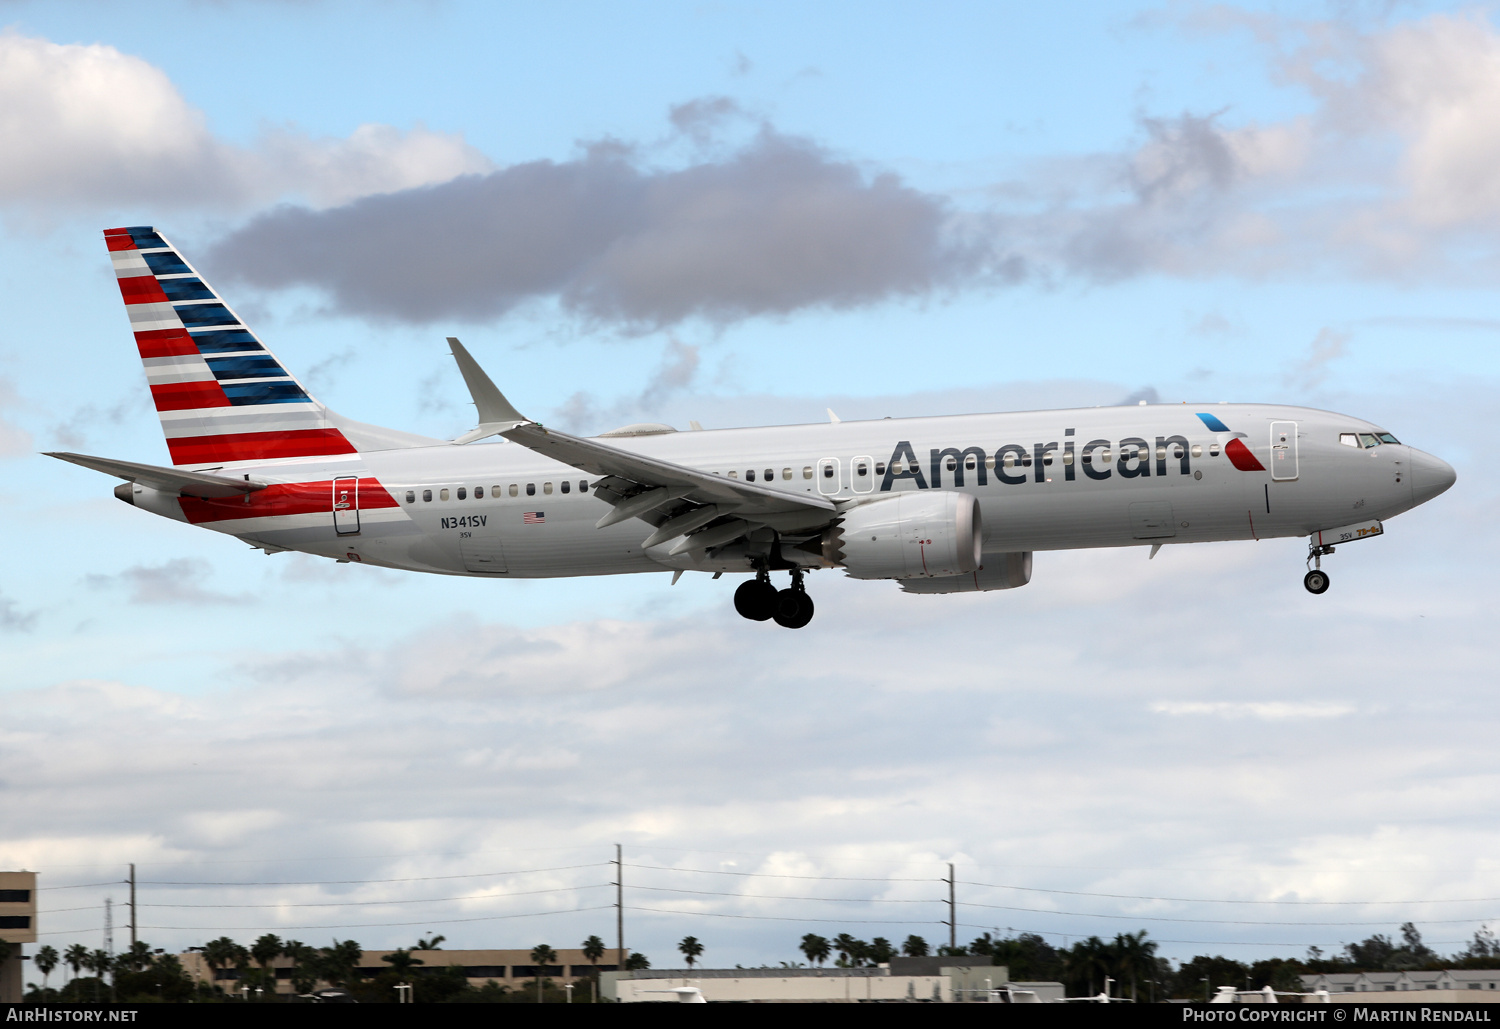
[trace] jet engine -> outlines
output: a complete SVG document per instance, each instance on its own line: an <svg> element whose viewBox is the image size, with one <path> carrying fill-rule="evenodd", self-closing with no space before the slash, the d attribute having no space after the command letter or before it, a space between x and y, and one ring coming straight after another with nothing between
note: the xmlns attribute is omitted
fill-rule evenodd
<svg viewBox="0 0 1500 1029"><path fill-rule="evenodd" d="M901 582L902 590L909 593L931 594L985 591L1015 588L1028 584L1032 571L1032 553L1028 552L986 553L983 565L976 571L964 575L905 580Z"/></svg>
<svg viewBox="0 0 1500 1029"><path fill-rule="evenodd" d="M863 579L899 579L959 575L975 571L981 564L982 524L979 504L972 495L951 491L930 490L898 494L852 507L821 537L823 558L832 565L844 567L851 577Z"/></svg>

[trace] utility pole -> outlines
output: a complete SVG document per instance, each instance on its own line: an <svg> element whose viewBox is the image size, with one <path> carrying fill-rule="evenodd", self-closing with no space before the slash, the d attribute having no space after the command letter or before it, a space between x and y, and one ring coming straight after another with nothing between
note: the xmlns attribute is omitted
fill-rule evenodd
<svg viewBox="0 0 1500 1029"><path fill-rule="evenodd" d="M113 955L113 921L112 898L106 897L104 908L104 949L107 954Z"/></svg>
<svg viewBox="0 0 1500 1029"><path fill-rule="evenodd" d="M625 969L623 934L623 869L621 845L616 844L616 854L615 863L617 873L616 877L617 897L616 901L617 917L617 971L622 973Z"/></svg>
<svg viewBox="0 0 1500 1029"><path fill-rule="evenodd" d="M954 864L948 863L948 870L949 900L948 898L950 938L949 947L951 953L956 950L956 906Z"/></svg>
<svg viewBox="0 0 1500 1029"><path fill-rule="evenodd" d="M129 870L130 945L133 952L137 941L136 887L136 867L134 863L129 863Z"/></svg>

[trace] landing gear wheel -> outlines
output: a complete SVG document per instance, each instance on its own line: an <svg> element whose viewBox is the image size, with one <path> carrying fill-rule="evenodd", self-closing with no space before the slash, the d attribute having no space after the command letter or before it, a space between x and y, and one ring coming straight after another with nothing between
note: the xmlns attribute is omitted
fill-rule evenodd
<svg viewBox="0 0 1500 1029"><path fill-rule="evenodd" d="M734 596L734 604L738 613L747 619L759 621L769 620L776 612L779 595L772 584L766 580L758 578L743 582L737 589Z"/></svg>
<svg viewBox="0 0 1500 1029"><path fill-rule="evenodd" d="M1311 594L1320 595L1327 591L1330 584L1329 575L1319 570L1311 570L1304 576L1304 586Z"/></svg>
<svg viewBox="0 0 1500 1029"><path fill-rule="evenodd" d="M811 621L815 610L813 602L804 590L793 587L780 591L776 596L776 604L774 618L778 625L794 629L804 627Z"/></svg>

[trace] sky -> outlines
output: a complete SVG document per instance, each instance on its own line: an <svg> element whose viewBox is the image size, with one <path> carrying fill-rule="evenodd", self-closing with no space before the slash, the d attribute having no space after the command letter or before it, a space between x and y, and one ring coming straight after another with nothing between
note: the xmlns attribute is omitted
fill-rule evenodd
<svg viewBox="0 0 1500 1029"><path fill-rule="evenodd" d="M440 932L452 947L573 947L593 933L614 945L614 846L625 860L626 944L670 968L681 937L698 936L711 967L794 962L803 933L946 941L946 869L956 868L959 939L1034 930L1055 944L1145 929L1167 958L1301 956L1413 922L1445 954L1500 917L1500 771L1492 607L1500 555L1489 524L1500 495L1472 428L1500 415L1500 18L1492 8L1421 4L928 4L28 3L0 3L0 442L0 711L0 866L41 872L43 942L99 946L107 897L121 944L126 865L137 865L140 938L172 950L227 934L394 947ZM1185 400L1301 404L1366 418L1457 468L1456 488L1325 561L1333 589L1306 594L1303 540L1040 553L1026 588L977 596L918 596L825 572L809 579L818 617L797 633L737 618L728 581L702 575L501 582L406 574L258 550L117 503L110 479L40 455L52 449L168 464L99 230L153 224L187 255L325 403L351 418L449 439L472 427L472 411L443 339L459 335L520 410L580 433L646 420L717 427L815 421Z"/></svg>

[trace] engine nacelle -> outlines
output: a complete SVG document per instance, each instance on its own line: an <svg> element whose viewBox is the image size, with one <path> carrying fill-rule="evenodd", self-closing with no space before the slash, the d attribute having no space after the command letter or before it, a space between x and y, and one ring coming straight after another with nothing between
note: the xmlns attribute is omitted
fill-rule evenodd
<svg viewBox="0 0 1500 1029"><path fill-rule="evenodd" d="M929 490L894 495L850 508L822 538L823 556L832 564L844 567L851 577L863 579L899 579L960 575L977 570L982 562L982 524L979 504L972 495L951 491Z"/></svg>
<svg viewBox="0 0 1500 1029"><path fill-rule="evenodd" d="M986 553L983 565L976 571L965 575L903 580L900 586L905 592L927 594L956 593L1008 589L1026 585L1030 581L1032 570L1032 552Z"/></svg>

